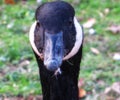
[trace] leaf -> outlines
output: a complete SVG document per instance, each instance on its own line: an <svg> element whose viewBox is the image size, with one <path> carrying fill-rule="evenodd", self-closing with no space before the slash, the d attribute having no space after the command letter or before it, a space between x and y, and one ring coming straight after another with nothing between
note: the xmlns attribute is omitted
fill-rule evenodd
<svg viewBox="0 0 120 100"><path fill-rule="evenodd" d="M79 98L84 98L85 97L87 93L86 92L83 88L83 87L85 83L83 78L82 78L78 81L79 93Z"/></svg>
<svg viewBox="0 0 120 100"><path fill-rule="evenodd" d="M115 92L119 94L120 97L120 82L115 82L112 86L112 88Z"/></svg>
<svg viewBox="0 0 120 100"><path fill-rule="evenodd" d="M10 22L7 26L8 29L12 29L14 26L14 21L12 22Z"/></svg>
<svg viewBox="0 0 120 100"><path fill-rule="evenodd" d="M3 1L7 4L15 4L14 0L5 0Z"/></svg>
<svg viewBox="0 0 120 100"><path fill-rule="evenodd" d="M27 98L27 100L35 100L35 97L33 95L29 95Z"/></svg>
<svg viewBox="0 0 120 100"><path fill-rule="evenodd" d="M115 53L113 57L114 60L120 60L120 53Z"/></svg>
<svg viewBox="0 0 120 100"><path fill-rule="evenodd" d="M85 90L81 88L79 90L79 98L84 98L86 95L87 94Z"/></svg>
<svg viewBox="0 0 120 100"><path fill-rule="evenodd" d="M21 67L22 67L26 66L30 64L30 61L28 60L24 60L20 62L19 65Z"/></svg>
<svg viewBox="0 0 120 100"><path fill-rule="evenodd" d="M41 95L37 96L36 95L36 100L43 100L43 96Z"/></svg>
<svg viewBox="0 0 120 100"><path fill-rule="evenodd" d="M106 30L110 31L114 34L120 33L120 25L111 25L111 26L106 29Z"/></svg>
<svg viewBox="0 0 120 100"><path fill-rule="evenodd" d="M92 35L96 34L96 33L95 29L91 28L89 30L89 34Z"/></svg>
<svg viewBox="0 0 120 100"><path fill-rule="evenodd" d="M97 55L101 53L100 52L98 49L91 47L92 54L93 53Z"/></svg>
<svg viewBox="0 0 120 100"><path fill-rule="evenodd" d="M109 8L105 8L104 10L104 14L108 15L107 14L111 11L110 10Z"/></svg>
<svg viewBox="0 0 120 100"><path fill-rule="evenodd" d="M120 97L120 82L117 82L113 83L113 85L105 89L105 90L104 94L108 97L116 98ZM114 100L114 99L113 98L113 100Z"/></svg>
<svg viewBox="0 0 120 100"><path fill-rule="evenodd" d="M120 96L119 98L116 99L119 100L120 100Z"/></svg>
<svg viewBox="0 0 120 100"><path fill-rule="evenodd" d="M79 79L78 84L79 89L80 88L84 86L85 82L84 83L84 79L80 78L82 79Z"/></svg>
<svg viewBox="0 0 120 100"><path fill-rule="evenodd" d="M83 24L83 27L86 28L90 28L96 23L96 19L94 18L89 18L91 19L87 19L89 20Z"/></svg>
<svg viewBox="0 0 120 100"><path fill-rule="evenodd" d="M41 0L37 0L37 3L41 3L43 1Z"/></svg>

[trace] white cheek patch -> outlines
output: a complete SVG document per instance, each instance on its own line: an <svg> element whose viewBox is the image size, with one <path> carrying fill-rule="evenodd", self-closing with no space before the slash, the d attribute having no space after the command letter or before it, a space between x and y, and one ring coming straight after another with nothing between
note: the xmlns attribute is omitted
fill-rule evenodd
<svg viewBox="0 0 120 100"><path fill-rule="evenodd" d="M34 42L34 32L37 22L35 21L32 25L30 29L29 36L30 43L35 53L41 58L43 58L43 54L41 52L40 54Z"/></svg>
<svg viewBox="0 0 120 100"><path fill-rule="evenodd" d="M74 18L74 23L76 31L76 40L74 46L70 52L71 53L67 53L69 54L67 55L62 59L65 60L66 60L70 58L76 54L81 46L83 39L83 35L82 28L75 17Z"/></svg>

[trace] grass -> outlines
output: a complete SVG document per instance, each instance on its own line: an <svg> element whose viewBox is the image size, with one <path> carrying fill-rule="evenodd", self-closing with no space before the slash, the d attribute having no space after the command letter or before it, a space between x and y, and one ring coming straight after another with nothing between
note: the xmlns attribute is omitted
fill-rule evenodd
<svg viewBox="0 0 120 100"><path fill-rule="evenodd" d="M41 94L41 88L39 82L38 68L32 51L29 43L28 36L29 29L31 24L34 20L34 13L37 6L36 7L37 4L33 1L28 1L26 4L21 6L21 4L19 3L15 5L9 5L1 4L0 9L0 64L0 95L5 95L9 96L10 95L15 96L21 94L25 96L26 96L30 94L34 94L36 95ZM80 73L79 77L84 79L85 81L85 88L87 91L91 91L94 89L99 92L102 91L108 86L117 81L120 81L120 73L119 75L120 70L119 65L120 67L120 61L114 61L112 58L114 53L116 52L120 52L120 34L114 34L108 31L106 31L106 28L111 25L119 25L120 17L119 19L120 13L120 5L119 7L120 1L118 0L95 0L97 1L92 0L88 1L89 0L81 0L80 4L76 4L72 3L75 9L77 18L80 19L80 23L82 24L86 22L89 18L95 18L97 22L96 23L93 27L95 29L96 33L95 35L89 35L88 33L88 29L84 29L85 33L83 56ZM92 47L97 48L100 52L100 54L96 55L92 53L91 48ZM107 7L111 11L107 14L104 14L104 12ZM102 80L105 84L101 85L99 84L99 80ZM24 62L25 60L29 61L29 65ZM25 63L25 65L21 67L21 62ZM69 0L69 2L73 2L71 1Z"/></svg>

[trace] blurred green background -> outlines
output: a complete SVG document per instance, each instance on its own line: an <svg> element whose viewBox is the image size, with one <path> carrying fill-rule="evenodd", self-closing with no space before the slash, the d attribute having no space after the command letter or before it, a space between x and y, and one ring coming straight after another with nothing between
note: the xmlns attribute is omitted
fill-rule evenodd
<svg viewBox="0 0 120 100"><path fill-rule="evenodd" d="M84 86L85 90L90 94L88 95L93 95L93 90L97 93L104 92L105 88L109 86L115 82L120 81L120 58L119 60L120 52L120 28L118 28L120 25L120 0L69 0L65 0L72 4L75 9L76 13L76 17L77 17L79 21L84 27L85 36L84 41L83 56L79 78L84 80ZM2 1L0 1L0 96L16 96L20 95L27 96L31 94L36 95L41 94L41 88L39 80L38 69L37 64L30 45L28 37L29 30L31 25L35 20L34 15L35 11L39 4L34 0L29 0L26 2L21 2L21 0L15 0L15 4L6 4ZM48 0L43 0L42 2L46 2Z"/></svg>

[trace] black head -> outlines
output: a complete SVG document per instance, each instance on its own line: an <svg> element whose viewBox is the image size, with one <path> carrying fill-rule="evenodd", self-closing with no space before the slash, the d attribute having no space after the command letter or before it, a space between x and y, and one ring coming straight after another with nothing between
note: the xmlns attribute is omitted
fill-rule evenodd
<svg viewBox="0 0 120 100"><path fill-rule="evenodd" d="M44 64L48 70L53 71L57 70L61 65L64 58L65 58L64 55L65 56L70 53L71 56L73 56L71 52L69 51L73 51L77 52L76 49L76 48L78 49L79 42L76 42L80 36L81 35L76 35L76 27L78 27L75 24L76 22L79 27L78 23L74 17L75 16L75 12L72 6L69 4L65 2L61 1L57 1L53 2L49 2L42 5L37 8L36 13L36 21L32 27L30 33L34 33L34 36L33 35L29 36L32 37L30 40L34 41L35 42L35 46L33 42L31 43L33 48L36 46L37 47L33 50L38 52L36 52L37 54L41 53L44 59ZM33 32L33 28L35 28L34 32ZM78 32L80 30L78 29L77 29ZM34 37L36 38L34 39L33 39L33 37ZM70 57L66 57L67 58L69 58ZM74 49L72 48L75 47ZM38 48L38 51L37 50Z"/></svg>
<svg viewBox="0 0 120 100"><path fill-rule="evenodd" d="M73 7L69 4L65 2L61 1L54 1L56 2L52 2L46 3L37 8L36 13L36 19L45 30L47 32L53 34L55 34L61 31L62 29L63 31L63 27L66 26L71 25L75 14Z"/></svg>

